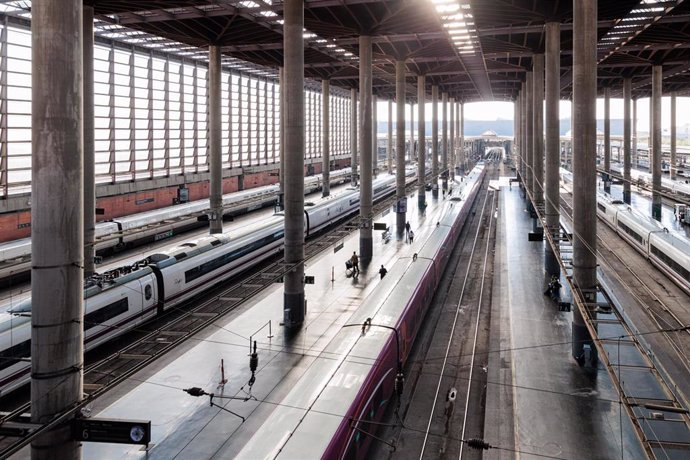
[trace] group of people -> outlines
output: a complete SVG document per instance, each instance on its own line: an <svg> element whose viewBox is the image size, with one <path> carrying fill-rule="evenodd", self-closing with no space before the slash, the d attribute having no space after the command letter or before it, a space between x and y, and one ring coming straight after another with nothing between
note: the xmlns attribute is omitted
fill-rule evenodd
<svg viewBox="0 0 690 460"><path fill-rule="evenodd" d="M359 259L355 251L350 259L347 261L346 266L347 268L352 270L352 276L355 277L360 273L359 266ZM387 270L383 264L379 270L380 278L383 279L387 273Z"/></svg>
<svg viewBox="0 0 690 460"><path fill-rule="evenodd" d="M355 250L350 258L350 259L346 261L346 267L348 270L352 270L352 276L357 277L360 272L359 265L359 258ZM409 221L405 223L406 238L406 242L413 243L414 237L414 233L411 228ZM387 270L383 264L379 270L380 278L382 279L387 275Z"/></svg>

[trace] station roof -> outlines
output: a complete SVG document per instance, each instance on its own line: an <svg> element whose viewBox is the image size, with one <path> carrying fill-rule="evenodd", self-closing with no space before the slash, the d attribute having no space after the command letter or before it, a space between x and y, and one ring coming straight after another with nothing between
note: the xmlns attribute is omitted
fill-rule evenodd
<svg viewBox="0 0 690 460"><path fill-rule="evenodd" d="M408 97L416 98L416 75L426 74L427 91L433 83L458 101L514 100L526 71L532 68L532 54L544 52L545 39L544 24L554 20L561 24L561 98L571 98L573 0L304 0L305 77L317 80L329 78L332 85L349 88L358 86L358 43L360 35L372 35L373 48L374 94L390 98L395 94L394 65L396 59L405 59L407 69ZM224 66L274 78L283 59L282 0L84 0L95 8L97 35L175 53L191 59L206 60L206 49L209 44L222 46ZM610 85L612 96L621 96L623 77L632 77L634 97L650 96L652 65L662 64L664 91L690 95L690 0L598 0L598 89ZM31 1L3 1L0 5L7 15L28 17Z"/></svg>

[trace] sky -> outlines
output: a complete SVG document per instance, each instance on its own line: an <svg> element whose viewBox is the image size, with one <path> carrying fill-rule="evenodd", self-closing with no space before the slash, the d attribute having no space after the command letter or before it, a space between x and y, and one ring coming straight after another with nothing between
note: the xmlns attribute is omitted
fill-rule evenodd
<svg viewBox="0 0 690 460"><path fill-rule="evenodd" d="M513 120L514 111L512 102L477 102L465 104L464 114L466 119L491 121L499 119ZM690 124L690 97L676 97L676 126L682 126ZM637 128L641 131L649 131L649 98L638 99ZM662 97L662 130L669 130L671 118L670 111L670 97ZM623 119L623 100L618 98L611 98L611 119ZM387 120L388 112L387 101L379 101L377 109L378 121L382 122ZM560 119L570 118L571 112L571 102L561 100L560 105ZM604 99L600 97L597 101L597 119L604 119ZM431 103L427 103L425 109L425 117L427 121L431 120L432 109ZM442 119L442 108L439 100L439 119ZM406 119L410 116L409 105L406 111ZM414 119L417 120L417 107L415 106ZM395 118L395 107L393 107L393 115Z"/></svg>

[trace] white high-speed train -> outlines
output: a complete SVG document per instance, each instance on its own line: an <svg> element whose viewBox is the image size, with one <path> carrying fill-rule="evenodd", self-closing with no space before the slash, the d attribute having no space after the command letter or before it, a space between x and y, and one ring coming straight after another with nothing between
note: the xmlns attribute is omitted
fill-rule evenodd
<svg viewBox="0 0 690 460"><path fill-rule="evenodd" d="M687 239L672 234L657 221L649 217L641 215L619 200L613 200L604 194L598 193L597 198L597 210L598 216L670 278L690 295L690 244Z"/></svg>
<svg viewBox="0 0 690 460"><path fill-rule="evenodd" d="M200 293L214 284L223 281L283 250L283 216L276 215L249 228L243 235L231 237L225 234L214 235L184 243L166 252L153 254L141 261L91 278L84 283L84 322L85 350L89 350L106 341L135 327L159 313ZM30 372L30 327L31 299L26 299L8 311L0 313L0 395L8 392L28 381ZM360 190L350 187L346 191L305 210L305 238L358 210ZM373 199L377 200L395 191L395 176L386 176L373 182ZM407 170L407 180L414 180L414 170Z"/></svg>
<svg viewBox="0 0 690 460"><path fill-rule="evenodd" d="M682 195L687 197L690 196L690 183L687 182L687 179L681 180L672 180L666 177L662 177L661 181L662 185L662 188L667 190L674 194ZM630 174L632 183L640 182L646 185L651 185L652 181L652 175L648 173L635 169L631 169ZM611 170L622 176L623 174L623 166L618 163L612 163Z"/></svg>
<svg viewBox="0 0 690 460"><path fill-rule="evenodd" d="M97 223L95 230L95 248L97 253L101 254L164 239L205 224L196 218L209 209L208 199L205 199L130 215L104 222ZM279 186L275 184L223 195L224 216L237 215L252 211L275 203L279 192ZM31 238L25 238L0 244L0 280L12 277L28 276L30 268ZM305 194L310 194L322 188L322 175L304 177ZM346 182L351 177L351 167L330 172L330 184L335 185Z"/></svg>

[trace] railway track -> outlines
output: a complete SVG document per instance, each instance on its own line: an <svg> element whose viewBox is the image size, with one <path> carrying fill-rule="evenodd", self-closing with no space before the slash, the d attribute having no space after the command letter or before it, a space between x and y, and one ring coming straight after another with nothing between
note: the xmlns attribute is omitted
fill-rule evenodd
<svg viewBox="0 0 690 460"><path fill-rule="evenodd" d="M678 316L673 313L673 309L664 301L648 283L657 283L653 278L647 279L639 275L633 266L625 260L624 255L609 242L614 240L615 234L608 226L600 222L598 223L597 254L598 260L611 268L619 282L630 292L644 309L645 313L655 326L661 331L685 328L687 326ZM690 348L690 330L685 329L673 332L666 332L660 333L666 338L669 345L675 352L685 370L690 374L690 360L688 355ZM565 199L561 198L561 208L566 211L568 218L572 221L572 207ZM634 283L626 282L620 274L625 273L633 279Z"/></svg>
<svg viewBox="0 0 690 460"><path fill-rule="evenodd" d="M452 257L453 265L447 268L447 280L441 284L411 356L406 386L408 390L401 408L402 425L396 424L383 435L383 439L393 438L397 448L390 456L397 459L418 458L441 455L449 457L461 456L463 436L481 437L483 430L485 376L483 358L488 350L488 329L490 321L490 296L493 260L495 193L487 191L488 175L473 207L470 219L464 229ZM374 451L373 456L383 455L383 451ZM454 389L453 398L448 397Z"/></svg>
<svg viewBox="0 0 690 460"><path fill-rule="evenodd" d="M211 327L217 320L283 277L293 267L284 263L281 257L276 257L272 263L265 264L261 268L224 282L210 290L204 299L197 298L180 306L172 308L163 315L135 329L114 342L121 346L106 356L98 356L96 360L86 364L84 371L84 400L40 429L26 432L21 438L0 437L0 458L5 458L24 446L40 433L71 418L75 412L86 406L92 401L186 341L196 333L207 327ZM336 229L312 239L305 244L305 262L326 248L334 245L359 228L359 215L344 219ZM30 410L30 401L14 409L0 418L0 426L17 420L26 421L26 415ZM388 197L373 206L373 214L378 215L395 201L395 197ZM417 186L415 181L407 185L407 194Z"/></svg>

